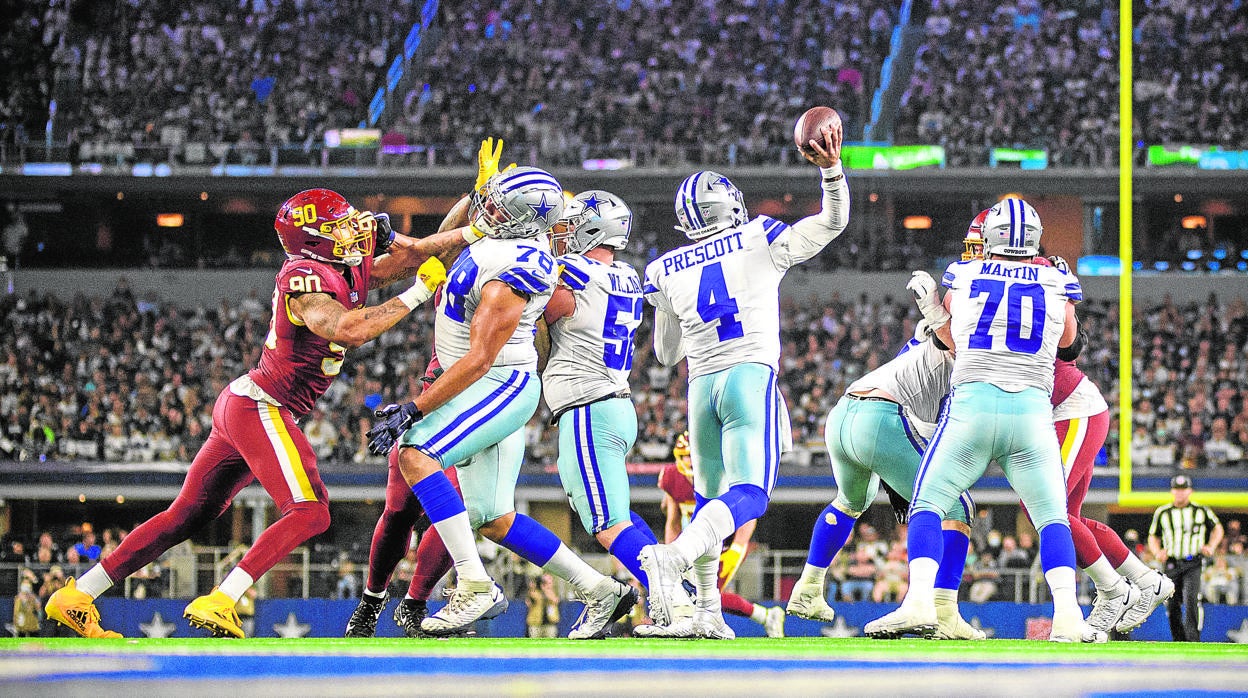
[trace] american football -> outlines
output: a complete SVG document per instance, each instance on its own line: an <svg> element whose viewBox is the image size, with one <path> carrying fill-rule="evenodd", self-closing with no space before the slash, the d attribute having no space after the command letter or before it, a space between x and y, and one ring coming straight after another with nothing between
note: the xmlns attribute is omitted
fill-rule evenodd
<svg viewBox="0 0 1248 698"><path fill-rule="evenodd" d="M816 106L807 110L797 121L794 128L794 138L796 146L803 152L809 148L808 144L810 140L822 141L821 133L825 126L841 125L841 117L835 109L825 106Z"/></svg>

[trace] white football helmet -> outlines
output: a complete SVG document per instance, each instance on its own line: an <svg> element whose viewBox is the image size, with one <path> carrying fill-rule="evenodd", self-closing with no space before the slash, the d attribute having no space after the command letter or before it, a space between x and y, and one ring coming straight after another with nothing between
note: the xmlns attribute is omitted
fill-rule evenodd
<svg viewBox="0 0 1248 698"><path fill-rule="evenodd" d="M742 225L750 219L741 193L728 178L716 172L707 170L695 173L684 180L675 198L675 210L679 225L675 229L682 231L693 241Z"/></svg>
<svg viewBox="0 0 1248 698"><path fill-rule="evenodd" d="M533 238L546 234L563 213L565 202L561 185L551 174L538 168L525 166L513 168L497 174L490 178L478 193L473 195L469 215L472 226L489 237L500 239Z"/></svg>
<svg viewBox="0 0 1248 698"><path fill-rule="evenodd" d="M579 194L568 202L552 233L552 242L565 242L565 253L582 253L601 245L618 250L625 248L630 237L633 219L632 211L620 197L602 190L588 190Z"/></svg>
<svg viewBox="0 0 1248 698"><path fill-rule="evenodd" d="M1021 199L1007 198L994 205L988 212L983 221L984 255L1000 255L1022 257L1036 256L1039 252L1039 243L1043 230L1039 216L1033 207Z"/></svg>

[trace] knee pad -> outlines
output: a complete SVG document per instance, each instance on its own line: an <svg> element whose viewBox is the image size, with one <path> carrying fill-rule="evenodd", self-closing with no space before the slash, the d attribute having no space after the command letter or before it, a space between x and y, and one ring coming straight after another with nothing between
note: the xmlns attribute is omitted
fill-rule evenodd
<svg viewBox="0 0 1248 698"><path fill-rule="evenodd" d="M751 484L733 485L720 499L728 506L733 515L735 528L739 528L747 522L761 517L766 511L770 499L762 488Z"/></svg>

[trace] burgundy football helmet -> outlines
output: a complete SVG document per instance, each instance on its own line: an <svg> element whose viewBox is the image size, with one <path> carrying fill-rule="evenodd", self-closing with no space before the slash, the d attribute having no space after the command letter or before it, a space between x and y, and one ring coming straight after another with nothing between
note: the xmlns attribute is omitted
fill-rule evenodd
<svg viewBox="0 0 1248 698"><path fill-rule="evenodd" d="M281 206L275 220L275 229L288 258L308 258L330 263L358 266L364 258L372 256L376 237L376 221L371 213L357 211L339 194L329 189L310 189L294 195Z"/></svg>

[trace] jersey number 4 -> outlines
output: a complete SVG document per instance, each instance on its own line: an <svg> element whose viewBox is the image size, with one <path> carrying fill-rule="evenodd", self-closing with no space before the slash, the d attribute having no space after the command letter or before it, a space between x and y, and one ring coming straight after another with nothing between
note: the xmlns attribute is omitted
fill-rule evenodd
<svg viewBox="0 0 1248 698"><path fill-rule="evenodd" d="M729 295L721 264L716 262L703 267L699 283L697 303L697 311L702 321L709 324L715 321L719 341L725 341L742 337L744 333L743 326L737 318L739 308L736 300Z"/></svg>
<svg viewBox="0 0 1248 698"><path fill-rule="evenodd" d="M1007 303L1007 322L1005 341L1007 349L1015 353L1036 354L1042 346L1046 312L1044 288L1039 284L1007 284L1004 280L976 278L971 283L969 297L974 298L987 294L982 313L974 333L969 338L968 347L972 349L991 349L993 342L991 327L1003 298ZM1023 299L1031 300L1031 330L1029 336L1022 337Z"/></svg>

